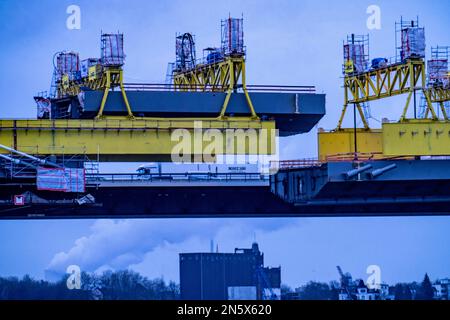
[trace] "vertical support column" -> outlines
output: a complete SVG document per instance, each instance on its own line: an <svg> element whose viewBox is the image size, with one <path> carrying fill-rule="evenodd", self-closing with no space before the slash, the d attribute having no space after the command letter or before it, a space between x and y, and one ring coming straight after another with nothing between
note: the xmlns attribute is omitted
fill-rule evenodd
<svg viewBox="0 0 450 320"><path fill-rule="evenodd" d="M445 108L444 102L441 101L439 104L440 104L440 106L444 119L444 120L449 121L448 115Z"/></svg>
<svg viewBox="0 0 450 320"><path fill-rule="evenodd" d="M413 94L413 90L410 90L409 94L408 95L406 103L403 109L402 116L401 114L400 122L404 121L406 118L407 111Z"/></svg>
<svg viewBox="0 0 450 320"><path fill-rule="evenodd" d="M105 72L106 82L104 92L100 107L99 111L96 117L96 119L101 119L103 116L103 112L108 96L111 85L111 75L110 70L108 70Z"/></svg>
<svg viewBox="0 0 450 320"><path fill-rule="evenodd" d="M134 119L134 115L133 114L127 97L123 84L123 72L121 69L119 72L119 84L120 86L123 99L128 113L128 117L131 119Z"/></svg>
<svg viewBox="0 0 450 320"><path fill-rule="evenodd" d="M357 108L362 121L365 129L367 130L371 129L369 127L369 125L366 118L365 117L364 113L360 104L358 102L356 105Z"/></svg>
<svg viewBox="0 0 450 320"><path fill-rule="evenodd" d="M424 93L427 101L427 109L425 115L425 119L429 117L428 116L429 112L431 112L433 120L438 120L438 118L433 107L432 101L430 97L430 92L425 90L424 89Z"/></svg>
<svg viewBox="0 0 450 320"><path fill-rule="evenodd" d="M248 92L247 90L246 83L246 78L245 63L243 60L241 65L242 71L241 69L242 77L242 81L243 89L246 99L248 105L251 113L252 119L259 119L259 118L256 113Z"/></svg>
<svg viewBox="0 0 450 320"><path fill-rule="evenodd" d="M344 104L340 117L338 123L337 130L341 130L342 124L347 108L348 104Z"/></svg>
<svg viewBox="0 0 450 320"><path fill-rule="evenodd" d="M411 79L413 81L412 84L413 95L414 101L413 99L414 107L414 119L418 118L417 117L417 107L416 88L416 66L414 65L412 65L411 71L412 71L410 80ZM424 86L424 79L423 68L419 68L421 69L420 72L422 80L422 89Z"/></svg>
<svg viewBox="0 0 450 320"><path fill-rule="evenodd" d="M347 79L344 78L344 103L342 111L338 121L337 130L341 130L342 126L342 123L347 109L348 103L348 92L349 88L348 87L348 83Z"/></svg>
<svg viewBox="0 0 450 320"><path fill-rule="evenodd" d="M228 64L227 62L228 68L227 67L230 79L229 77L229 82L227 90L227 94L224 102L222 106L219 118L225 118L225 113L235 84L233 63L232 62L231 60L228 60Z"/></svg>

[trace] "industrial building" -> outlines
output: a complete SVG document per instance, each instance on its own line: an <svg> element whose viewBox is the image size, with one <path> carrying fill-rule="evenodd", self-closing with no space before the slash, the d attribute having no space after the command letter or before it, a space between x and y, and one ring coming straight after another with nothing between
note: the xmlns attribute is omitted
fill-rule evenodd
<svg viewBox="0 0 450 320"><path fill-rule="evenodd" d="M182 253L179 255L180 269L180 287L181 299L192 300L279 300L281 296L281 267L274 268L264 267L264 254L259 251L258 243L253 243L251 248L247 249L240 249L236 248L234 253L220 253L216 252L204 253Z"/></svg>

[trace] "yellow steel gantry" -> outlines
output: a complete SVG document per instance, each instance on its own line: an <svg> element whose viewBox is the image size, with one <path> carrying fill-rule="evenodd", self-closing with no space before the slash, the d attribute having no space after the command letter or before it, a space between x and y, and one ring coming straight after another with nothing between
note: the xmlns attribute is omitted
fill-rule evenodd
<svg viewBox="0 0 450 320"><path fill-rule="evenodd" d="M257 115L246 87L245 54L232 51L216 62L198 65L190 70L173 72L175 91L200 91L227 92L219 114L215 117L191 118L135 117L125 91L122 66L108 66L98 63L89 67L87 75L82 78L72 77L68 74L62 74L56 82L56 100L68 97L74 97L86 90L103 91L103 95L96 117L92 119L82 119L0 120L0 143L18 150L36 155L53 155L58 156L83 154L90 156L98 155L105 161L121 160L130 161L147 157L170 156L178 142L173 140L173 132L180 130L188 136L190 144L210 148L211 141L220 140L225 147L217 149L216 154L235 154L246 155L253 154L270 155L275 153L275 136L277 132L274 120L261 120ZM243 89L249 109L249 116L227 117L226 112L232 93L239 89ZM104 111L110 91L120 87L126 110L127 116L105 116ZM255 137L260 141L256 143L247 136ZM230 151L230 147L237 147L237 151ZM195 155L199 150L192 150L191 154ZM202 138L198 141L199 131ZM197 128L200 122L201 128ZM254 146L258 146L256 152Z"/></svg>
<svg viewBox="0 0 450 320"><path fill-rule="evenodd" d="M14 124L0 120L1 131L0 140L6 145L11 145L31 154L43 155L48 154L60 155L65 154L84 154L92 156L98 153L106 161L110 159L136 159L140 157L165 157L169 156L175 144L171 139L171 131L178 129L184 129L193 135L195 131L195 123L201 122L204 129L215 129L226 135L227 130L266 129L269 135L273 135L276 129L274 121L261 121L256 114L245 85L245 62L243 57L230 57L218 63L200 66L194 70L175 74L175 90L189 91L209 88L213 91L228 92L220 113L217 117L187 118L135 117L132 112L123 84L123 69L110 67L102 69L97 66L89 67L89 76L79 81L70 81L68 76L64 75L58 85L58 97L75 96L81 92L84 86L92 90L103 90L103 97L95 120L33 120L19 121ZM250 110L252 116L226 117L225 112L231 96L238 84L239 79L242 79L243 87ZM127 110L128 116L104 116L103 113L110 89L120 87ZM274 154L276 145L271 140L266 143L268 151L261 154ZM250 146L246 145L239 154L254 154ZM258 138L264 136L260 131L256 130ZM11 141L15 135L16 143ZM19 136L19 145L16 141ZM221 152L226 153L228 148Z"/></svg>
<svg viewBox="0 0 450 320"><path fill-rule="evenodd" d="M225 100L221 108L220 113L217 118L179 118L173 119L146 117L139 117L143 120L203 120L207 121L212 120L228 120L225 115L232 93L236 91L238 87L242 87L249 109L251 115L248 117L234 117L233 120L240 121L259 120L250 97L246 86L245 65L245 59L241 56L227 56L221 61L215 63L199 65L191 70L174 73L174 84L175 90L182 91L202 91L225 92L227 93ZM125 91L123 81L123 69L109 67L102 70L98 66L94 66L89 69L89 76L80 80L69 80L68 75L64 75L59 83L57 89L57 97L75 96L81 92L83 86L92 90L103 90L103 96L96 119L102 119L106 118L103 113L110 90L116 87L120 87L123 99L127 110L127 117L114 117L108 116L108 118L125 119L135 119Z"/></svg>
<svg viewBox="0 0 450 320"><path fill-rule="evenodd" d="M424 59L408 59L404 62L390 65L386 67L359 73L347 73L344 78L344 106L336 130L330 132L320 131L318 135L319 149L319 159L324 160L333 155L355 153L355 146L358 153L372 153L374 158L408 156L450 155L450 150L448 137L450 137L450 118L446 111L444 103L450 100L450 87L426 87L425 64ZM402 94L408 94L399 122L395 123L383 122L381 130L370 129L360 104ZM406 116L411 99L416 90L422 90L426 99L426 110L424 119L408 119ZM342 122L349 104L354 104L358 111L364 125L364 129L342 129ZM444 120L440 122L433 105L435 103L439 104Z"/></svg>
<svg viewBox="0 0 450 320"><path fill-rule="evenodd" d="M123 70L120 68L106 67L103 71L99 65L97 66L93 66L89 68L89 76L80 80L69 80L68 75L63 75L62 79L58 86L57 91L58 98L69 96L76 96L81 92L81 88L84 87L94 90L101 90L104 92L100 107L96 119L104 118L103 113L110 89L117 87L120 87L123 99L128 113L127 118L134 118L123 84Z"/></svg>
<svg viewBox="0 0 450 320"><path fill-rule="evenodd" d="M259 119L256 113L247 89L246 84L245 57L241 55L237 56L226 56L221 60L217 62L205 64L200 64L190 70L177 72L174 73L174 85L176 90L185 91L203 91L226 92L227 94L221 109L219 119L225 119L226 110L232 93L237 90L239 83L239 79L241 79L241 86L245 95L251 116L250 119L258 120Z"/></svg>
<svg viewBox="0 0 450 320"><path fill-rule="evenodd" d="M276 152L275 136L276 132L275 121L261 120L256 113L246 87L245 68L245 59L243 55L230 55L215 63L199 65L192 70L174 73L174 86L176 91L203 91L226 92L226 98L217 117L189 118L134 117L124 88L122 67L105 67L98 64L89 68L87 77L73 81L68 75L64 75L57 83L57 98L74 97L87 88L91 90L103 91L103 95L96 119L62 120L0 120L0 143L30 154L63 156L68 155L85 155L89 157L99 157L104 161L140 161L144 159L166 159L171 156L179 141L174 140L173 133L179 129L187 135L189 145L200 147L200 151L206 148L211 148L211 140L219 140L224 147L214 151L217 155L222 154L257 155L270 155ZM227 117L226 110L232 94L238 87L242 87L250 110L249 116ZM111 89L120 88L128 116L105 116L103 112ZM195 157L199 150L193 149L188 152ZM257 142L251 140L250 136L257 139ZM202 129L196 128L200 122Z"/></svg>
<svg viewBox="0 0 450 320"><path fill-rule="evenodd" d="M428 88L424 90L424 94L426 98L427 102L428 105L434 103L435 103L439 104L443 117L446 121L449 121L450 119L445 107L445 102L450 101L450 87L437 87L433 86ZM429 110L427 108L425 115L425 119L426 117L427 119Z"/></svg>

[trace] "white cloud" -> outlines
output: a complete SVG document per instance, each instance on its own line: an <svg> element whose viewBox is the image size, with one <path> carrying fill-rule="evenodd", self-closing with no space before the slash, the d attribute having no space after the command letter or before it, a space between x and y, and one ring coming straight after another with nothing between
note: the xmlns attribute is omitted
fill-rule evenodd
<svg viewBox="0 0 450 320"><path fill-rule="evenodd" d="M282 267L282 281L292 286L298 286L310 280L323 281L336 280L338 276L335 266L340 265L355 277L366 277L365 271L368 265L375 264L382 266L383 278L387 283L420 280L425 272L429 272L434 278L448 276L449 256L446 251L449 218L445 217L422 218L418 217L407 218L333 218L321 219L305 218L233 219L113 220L98 220L92 225L90 234L79 238L69 250L55 254L45 273L48 280L57 280L70 264L78 264L84 271L101 273L106 270L132 269L150 278L163 276L165 280L179 281L179 269L178 254L185 252L209 252L211 238L217 244L220 252L232 252L237 247L249 247L255 239L258 243L265 256L265 265ZM383 226L381 233L379 229L379 225Z"/></svg>
<svg viewBox="0 0 450 320"><path fill-rule="evenodd" d="M205 219L189 220L185 219L167 220L148 219L150 220L98 220L91 226L91 234L77 239L72 247L68 251L56 253L48 265L46 274L55 273L64 273L68 265L74 264L79 266L83 271L96 272L107 270L114 270L125 269L133 266L138 271L148 265L152 265L152 261L157 260L160 266L167 266L172 265L174 253L196 250L202 251L209 250L210 239L218 239L219 245L223 242L227 244L226 250L232 250L231 246L238 246L242 245L241 239L246 239L249 243L253 238L253 233L257 230L272 230L282 228L290 221L286 219ZM150 275L158 270L145 272L144 275Z"/></svg>

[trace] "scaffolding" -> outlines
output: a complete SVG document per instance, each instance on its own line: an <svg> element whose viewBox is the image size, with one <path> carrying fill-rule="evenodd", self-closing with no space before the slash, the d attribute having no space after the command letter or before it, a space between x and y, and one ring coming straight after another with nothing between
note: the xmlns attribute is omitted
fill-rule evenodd
<svg viewBox="0 0 450 320"><path fill-rule="evenodd" d="M176 37L176 47L175 45L176 53L175 72L182 72L191 70L195 68L196 64L196 56L195 41L195 37L190 33L184 33L182 34L177 34Z"/></svg>
<svg viewBox="0 0 450 320"><path fill-rule="evenodd" d="M349 74L360 73L364 72L368 70L369 62L369 35L357 35L353 34L348 36L343 45L343 54L344 58L343 73L347 75Z"/></svg>
<svg viewBox="0 0 450 320"><path fill-rule="evenodd" d="M101 59L91 58L83 60L83 71L80 67L80 61L78 53L70 51L57 52L54 56L53 60L54 70L50 94L46 96L38 95L35 99L38 104L38 113L42 113L42 118L48 118L47 113L41 112L43 98L50 99L59 99L72 98L80 95L85 88L89 90L100 90L104 92L96 119L104 118L103 112L110 90L119 87L128 113L127 117L131 119L134 118L123 84L123 68L125 57L123 46L123 34L119 33L115 34L105 33L101 33ZM70 114L66 112L59 112L56 105L52 118L57 119L70 118Z"/></svg>
<svg viewBox="0 0 450 320"><path fill-rule="evenodd" d="M166 73L165 81L165 85L169 88L172 86L173 80L173 74L175 67L175 63L173 62L169 62L167 66Z"/></svg>
<svg viewBox="0 0 450 320"><path fill-rule="evenodd" d="M243 29L243 18L232 18L230 17L221 21L221 43L222 53L226 56L245 56L244 36Z"/></svg>
<svg viewBox="0 0 450 320"><path fill-rule="evenodd" d="M416 91L426 89L425 60L425 39L424 28L420 27L418 19L405 21L402 17L395 25L396 56L392 58L377 58L372 61L373 66L369 67L369 36L359 35L349 35L343 45L344 61L343 69L344 77L344 106L336 129L340 131L348 105L354 104L366 130L370 129L367 119L370 112L366 104L371 101L402 94L409 94L399 121L407 121L407 112L412 99L414 103L414 118L417 118L416 97ZM424 104L425 111L419 110L422 115L427 118L430 113L433 120L437 120L438 118L429 99Z"/></svg>
<svg viewBox="0 0 450 320"><path fill-rule="evenodd" d="M119 33L115 34L101 33L101 57L100 61L102 66L107 67L120 67L124 65L125 56L124 51L124 45L123 34Z"/></svg>
<svg viewBox="0 0 450 320"><path fill-rule="evenodd" d="M449 58L450 46L438 46L431 48L431 60L428 60L428 86L448 88L450 80L449 67Z"/></svg>
<svg viewBox="0 0 450 320"><path fill-rule="evenodd" d="M213 47L206 48L203 52L203 59L196 61L194 37L189 33L185 33L176 37L176 58L175 67L173 71L173 77L174 89L180 91L199 91L226 92L227 94L218 117L220 119L225 119L227 107L232 93L241 88L244 92L249 109L250 117L253 121L259 119L256 113L246 87L245 62L245 53L243 26L243 18L229 18L221 21L221 49Z"/></svg>
<svg viewBox="0 0 450 320"><path fill-rule="evenodd" d="M427 88L422 92L419 118L426 118L428 114L426 106L429 104L435 104L439 106L437 109L438 117L441 117L440 111L444 120L449 120L450 110L450 85L449 58L450 46L437 46L431 48L431 58L427 63Z"/></svg>
<svg viewBox="0 0 450 320"><path fill-rule="evenodd" d="M404 20L402 16L399 22L395 22L395 35L396 51L396 55L395 59L397 63L403 62L407 59L416 58L425 58L425 37L424 28L420 26L418 16L414 19L408 20Z"/></svg>
<svg viewBox="0 0 450 320"><path fill-rule="evenodd" d="M55 67L57 76L57 79L63 81L65 76L67 76L67 80L75 80L79 78L80 64L79 55L77 52L69 51L58 52L55 56L56 58L56 63Z"/></svg>

